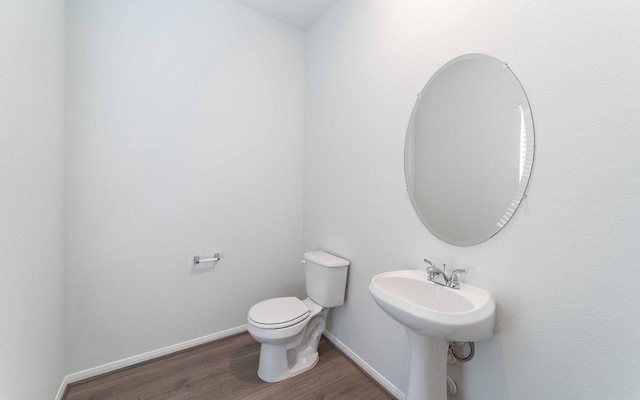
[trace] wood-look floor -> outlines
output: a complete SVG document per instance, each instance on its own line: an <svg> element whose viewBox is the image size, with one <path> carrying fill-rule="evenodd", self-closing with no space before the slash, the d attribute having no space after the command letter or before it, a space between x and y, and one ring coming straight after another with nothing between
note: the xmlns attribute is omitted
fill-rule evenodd
<svg viewBox="0 0 640 400"><path fill-rule="evenodd" d="M247 332L163 357L84 381L70 385L64 398L66 400L160 400L164 399L179 400L213 399L220 400L250 399L254 400L265 399L287 400L292 399L338 399L351 400L364 399L371 400L394 399L389 395L322 337L319 348L320 361L312 370L278 383L265 383L257 377L260 344L252 339Z"/></svg>

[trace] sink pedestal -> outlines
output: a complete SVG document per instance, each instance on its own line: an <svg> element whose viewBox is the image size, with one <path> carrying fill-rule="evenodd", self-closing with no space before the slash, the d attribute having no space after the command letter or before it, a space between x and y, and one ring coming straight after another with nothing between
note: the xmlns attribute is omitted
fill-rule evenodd
<svg viewBox="0 0 640 400"><path fill-rule="evenodd" d="M447 400L446 383L448 340L432 338L418 334L410 329L406 329L409 340L410 362L410 372L409 385L407 393L406 400Z"/></svg>

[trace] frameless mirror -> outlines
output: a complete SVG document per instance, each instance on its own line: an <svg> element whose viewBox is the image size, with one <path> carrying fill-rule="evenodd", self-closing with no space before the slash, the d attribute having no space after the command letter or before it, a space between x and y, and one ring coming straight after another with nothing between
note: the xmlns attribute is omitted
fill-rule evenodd
<svg viewBox="0 0 640 400"><path fill-rule="evenodd" d="M450 60L432 76L418 96L408 126L405 148L405 172L408 190L414 209L425 226L438 238L453 245L466 246L481 243L499 232L513 215L523 198L532 167L534 151L534 134L533 121L527 97L520 83L507 64L487 55L469 54Z"/></svg>

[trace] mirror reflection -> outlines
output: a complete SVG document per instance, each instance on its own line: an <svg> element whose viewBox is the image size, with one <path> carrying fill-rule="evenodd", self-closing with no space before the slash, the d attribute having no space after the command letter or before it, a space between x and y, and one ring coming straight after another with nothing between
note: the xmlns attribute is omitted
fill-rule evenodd
<svg viewBox="0 0 640 400"><path fill-rule="evenodd" d="M517 78L505 63L487 55L470 54L453 59L438 70L427 83L416 101L408 127L405 149L405 169L408 191L417 214L424 224L435 236L450 244L465 246L481 243L496 234L509 220L522 200L528 182L533 160L534 139L533 120L526 95Z"/></svg>

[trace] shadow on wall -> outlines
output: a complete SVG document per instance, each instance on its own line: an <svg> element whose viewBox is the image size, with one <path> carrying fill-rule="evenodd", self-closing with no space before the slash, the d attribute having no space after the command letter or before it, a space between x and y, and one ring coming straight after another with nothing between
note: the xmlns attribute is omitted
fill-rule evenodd
<svg viewBox="0 0 640 400"><path fill-rule="evenodd" d="M506 374L506 366L504 360L504 353L502 347L502 341L495 335L491 340L482 341L482 346L476 346L474 358L467 363L459 362L448 366L448 374L457 384L457 391L455 398L459 400L470 399L492 400L498 398L510 399ZM468 368L468 363L477 363L482 365L482 368ZM472 388L473 394L466 394L466 388ZM477 374L478 376L473 376L470 374Z"/></svg>

